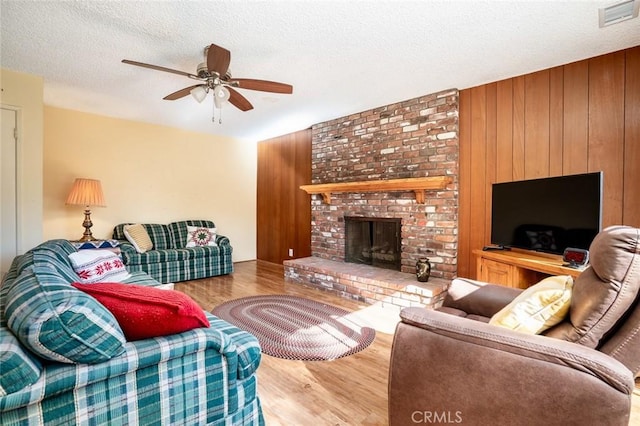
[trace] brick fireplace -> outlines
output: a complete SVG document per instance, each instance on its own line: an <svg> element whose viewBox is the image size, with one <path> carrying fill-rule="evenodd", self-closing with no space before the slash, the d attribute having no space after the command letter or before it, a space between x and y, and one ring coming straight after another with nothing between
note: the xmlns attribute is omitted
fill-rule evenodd
<svg viewBox="0 0 640 426"><path fill-rule="evenodd" d="M319 259L345 263L345 217L400 219L401 236L400 267L401 272L414 274L417 258L427 257L432 265L432 277L438 281L438 286L455 277L458 233L458 91L453 89L362 112L315 125L312 129L312 184L318 184L440 176L449 176L453 181L442 190L425 190L424 205L416 201L416 194L410 191L384 192L348 192L331 194L330 203L326 203L319 195L312 196L312 256L311 263L318 263ZM299 271L292 269L291 261L285 261L287 277L294 280L299 278ZM364 300L368 298L349 295Z"/></svg>

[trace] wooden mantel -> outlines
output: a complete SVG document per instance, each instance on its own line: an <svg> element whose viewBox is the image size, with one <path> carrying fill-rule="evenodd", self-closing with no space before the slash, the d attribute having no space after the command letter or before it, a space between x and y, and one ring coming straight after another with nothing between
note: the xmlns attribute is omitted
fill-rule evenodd
<svg viewBox="0 0 640 426"><path fill-rule="evenodd" d="M444 189L448 184L452 182L452 177L448 176L432 176L428 177L396 179L384 180L362 181L338 183L332 183L308 185L303 185L299 187L309 194L321 194L324 202L330 205L331 201L331 193L358 192L381 192L404 191L414 191L416 195L416 203L424 204L425 199L424 190L433 190Z"/></svg>

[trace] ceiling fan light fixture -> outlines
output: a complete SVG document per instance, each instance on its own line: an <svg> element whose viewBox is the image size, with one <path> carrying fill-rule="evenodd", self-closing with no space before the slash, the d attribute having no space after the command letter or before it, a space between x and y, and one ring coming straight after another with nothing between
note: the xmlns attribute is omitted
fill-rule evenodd
<svg viewBox="0 0 640 426"><path fill-rule="evenodd" d="M220 85L215 86L214 91L213 89L215 107L222 108L222 105L228 101L230 97L230 92L225 86L220 84Z"/></svg>
<svg viewBox="0 0 640 426"><path fill-rule="evenodd" d="M197 86L190 90L190 93L195 100L199 103L201 103L205 98L207 94L207 91L201 86Z"/></svg>

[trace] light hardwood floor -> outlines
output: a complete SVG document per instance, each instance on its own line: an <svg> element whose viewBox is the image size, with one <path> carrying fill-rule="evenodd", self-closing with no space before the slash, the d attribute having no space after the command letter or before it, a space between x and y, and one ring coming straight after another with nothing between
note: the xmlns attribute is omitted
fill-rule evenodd
<svg viewBox="0 0 640 426"><path fill-rule="evenodd" d="M398 318L396 310L362 304L335 296L317 289L284 282L283 266L260 261L235 263L235 272L230 275L175 284L175 289L187 293L208 312L222 302L246 296L270 294L288 294L309 298L341 307L350 311L361 321L376 329L376 339L368 348L356 354L330 362L314 361L307 362L286 360L264 355L258 371L259 392L267 425L387 425L387 380L393 331ZM631 425L640 425L640 382L637 380L633 400Z"/></svg>

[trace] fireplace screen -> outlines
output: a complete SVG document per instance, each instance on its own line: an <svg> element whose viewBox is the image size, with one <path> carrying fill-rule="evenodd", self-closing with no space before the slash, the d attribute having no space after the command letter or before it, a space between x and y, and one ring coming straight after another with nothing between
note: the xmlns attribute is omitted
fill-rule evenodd
<svg viewBox="0 0 640 426"><path fill-rule="evenodd" d="M384 218L345 217L345 262L365 264L388 269L401 270L401 219Z"/></svg>

